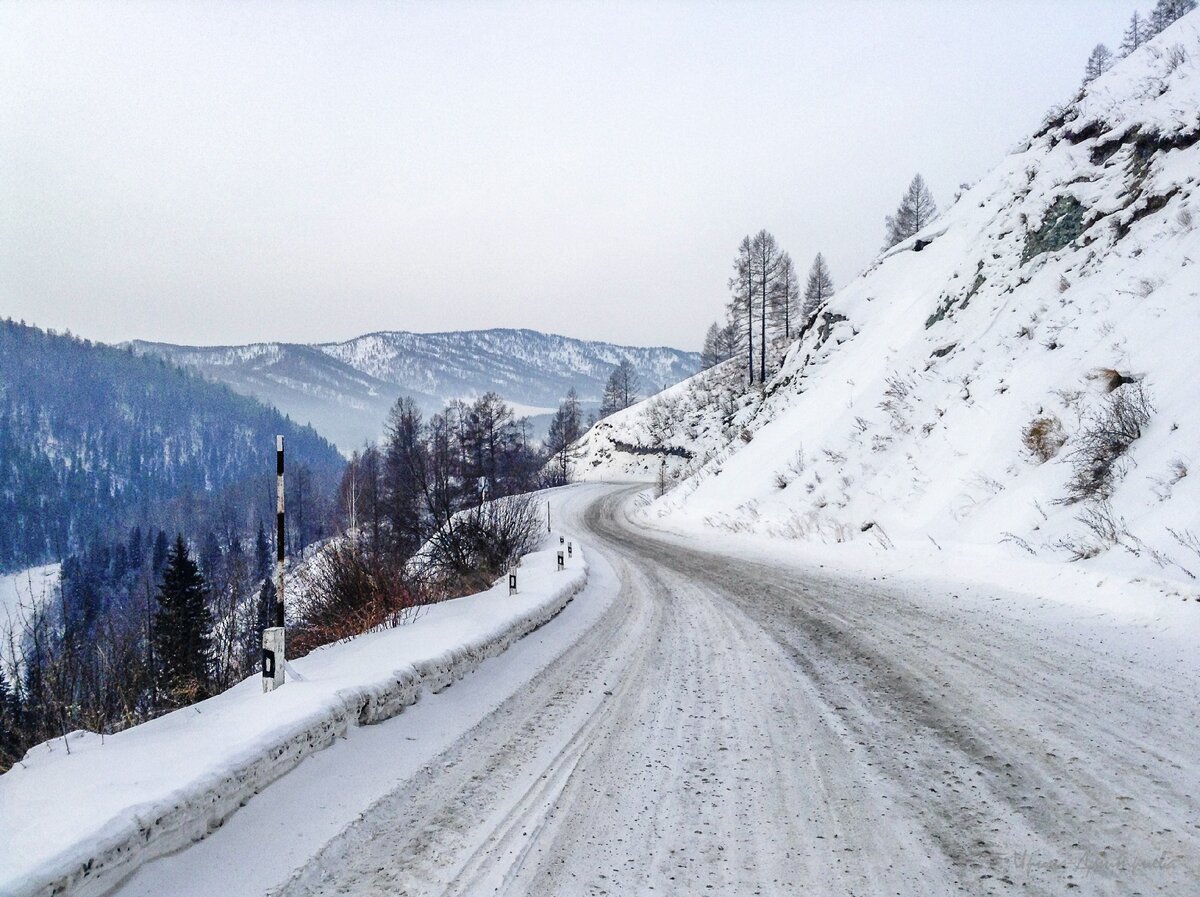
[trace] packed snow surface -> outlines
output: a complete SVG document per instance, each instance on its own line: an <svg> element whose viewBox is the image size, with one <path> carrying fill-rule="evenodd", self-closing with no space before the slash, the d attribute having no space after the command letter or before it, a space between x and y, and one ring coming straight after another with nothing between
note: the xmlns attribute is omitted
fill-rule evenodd
<svg viewBox="0 0 1200 897"><path fill-rule="evenodd" d="M1200 878L1200 760L1197 743L1200 607L1108 581L1098 586L1081 569L1021 560L1003 574L936 556L904 556L864 542L825 547L744 534L666 531L638 520L636 488L591 486L567 490L574 500L554 509L564 533L588 544L589 587L556 619L454 688L317 756L274 784L205 841L145 867L119 890L122 897L369 894L426 895L761 894L1082 895L1191 894ZM264 831L279 848L264 850Z"/></svg>

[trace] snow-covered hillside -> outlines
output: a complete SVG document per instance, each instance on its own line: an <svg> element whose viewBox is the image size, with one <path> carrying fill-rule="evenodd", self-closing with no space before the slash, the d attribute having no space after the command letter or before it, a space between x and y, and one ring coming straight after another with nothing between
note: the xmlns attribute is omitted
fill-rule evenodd
<svg viewBox="0 0 1200 897"><path fill-rule="evenodd" d="M1200 360L1200 11L1188 15L1106 73L921 233L886 253L824 306L763 391L744 396L736 360L600 423L580 442L576 473L589 479L654 478L665 460L671 488L646 513L677 522L827 541L975 543L1048 558L1102 558L1142 574L1191 581L1200 572L1200 409L1195 400Z"/></svg>
<svg viewBox="0 0 1200 897"><path fill-rule="evenodd" d="M401 394L411 396L430 414L454 398L472 399L490 391L498 392L520 414L546 420L570 387L576 387L586 408L597 407L610 370L621 360L630 360L639 375L644 393L653 393L697 371L699 355L669 348L643 348L580 340L528 330L497 329L440 333L379 332L343 342L311 345L272 343L230 347L193 347L135 341L131 344L136 352L158 354L278 407L299 422L308 422L347 452L380 435L390 407Z"/></svg>

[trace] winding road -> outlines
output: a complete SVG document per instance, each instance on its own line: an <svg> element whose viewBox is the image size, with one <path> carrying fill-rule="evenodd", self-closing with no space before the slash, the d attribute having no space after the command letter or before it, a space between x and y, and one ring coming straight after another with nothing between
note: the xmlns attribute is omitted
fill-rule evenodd
<svg viewBox="0 0 1200 897"><path fill-rule="evenodd" d="M538 673L345 828L272 893L280 895L687 895L1198 894L1200 887L1200 696L1178 651L1146 652L1147 635L1024 608L1017 602L834 577L819 569L710 551L630 522L627 512L637 490L594 487L563 512L565 529L583 541L594 569L616 591L606 609Z"/></svg>

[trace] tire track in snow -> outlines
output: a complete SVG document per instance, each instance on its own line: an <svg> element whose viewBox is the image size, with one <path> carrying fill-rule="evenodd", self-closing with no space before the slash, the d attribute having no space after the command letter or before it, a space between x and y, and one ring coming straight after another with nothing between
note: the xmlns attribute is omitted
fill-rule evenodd
<svg viewBox="0 0 1200 897"><path fill-rule="evenodd" d="M1183 894L1200 882L1196 697L1070 636L956 608L944 595L923 599L895 589L697 551L637 530L621 519L628 491L593 504L584 523L620 575L623 589L610 610L580 641L430 767L351 826L280 893L289 894L797 894Z"/></svg>

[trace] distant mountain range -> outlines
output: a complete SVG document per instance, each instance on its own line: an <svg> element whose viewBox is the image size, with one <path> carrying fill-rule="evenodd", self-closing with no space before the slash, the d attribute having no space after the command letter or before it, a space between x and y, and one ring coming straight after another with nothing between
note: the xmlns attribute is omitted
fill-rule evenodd
<svg viewBox="0 0 1200 897"><path fill-rule="evenodd" d="M61 559L96 541L120 541L134 525L193 535L207 530L252 532L257 521L272 520L276 433L286 436L291 474L304 470L304 488L290 493L298 512L309 506L309 520L319 517L311 508L318 497L333 495L344 464L334 446L311 429L285 420L277 410L156 358L0 320L0 572Z"/></svg>
<svg viewBox="0 0 1200 897"><path fill-rule="evenodd" d="M422 334L402 331L373 333L339 343L312 344L264 343L241 346L202 347L135 341L128 345L139 354L157 355L275 406L299 423L309 423L346 453L381 434L388 411L398 397L408 394L429 414L456 398L471 399L490 391L498 393L521 415L529 415L537 432L542 432L549 417L569 388L576 388L586 409L597 408L608 375L615 364L627 359L639 374L643 395L652 394L698 371L699 354L664 347L644 348L581 340L529 330L496 329Z"/></svg>

